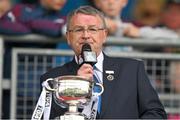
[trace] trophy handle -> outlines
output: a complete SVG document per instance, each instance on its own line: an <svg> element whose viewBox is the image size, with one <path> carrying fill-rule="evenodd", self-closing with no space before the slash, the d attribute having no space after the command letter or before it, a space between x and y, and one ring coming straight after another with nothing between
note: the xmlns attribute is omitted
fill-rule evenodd
<svg viewBox="0 0 180 120"><path fill-rule="evenodd" d="M102 84L100 83L95 83L95 85L99 85L97 86L101 87L101 92L97 93L96 91L94 94L94 92L91 94L98 96L99 96L104 92L104 88Z"/></svg>
<svg viewBox="0 0 180 120"><path fill-rule="evenodd" d="M45 88L49 91L55 92L57 89L56 88L52 88L49 84L48 82L50 81L54 81L56 80L52 78L48 78L47 80L46 78L45 84Z"/></svg>

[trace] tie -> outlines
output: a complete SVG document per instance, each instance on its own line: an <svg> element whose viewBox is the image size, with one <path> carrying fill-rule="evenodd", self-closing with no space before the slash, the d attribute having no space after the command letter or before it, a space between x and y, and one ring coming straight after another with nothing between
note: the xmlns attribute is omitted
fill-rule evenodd
<svg viewBox="0 0 180 120"><path fill-rule="evenodd" d="M94 68L94 73L93 78L95 82L95 83L99 83L99 79L98 78L100 77L98 77L96 72ZM98 113L100 113L101 103L101 96L97 97L99 98L98 101ZM102 89L98 86L94 86L94 89L93 87L94 92L98 92L98 94L101 90Z"/></svg>

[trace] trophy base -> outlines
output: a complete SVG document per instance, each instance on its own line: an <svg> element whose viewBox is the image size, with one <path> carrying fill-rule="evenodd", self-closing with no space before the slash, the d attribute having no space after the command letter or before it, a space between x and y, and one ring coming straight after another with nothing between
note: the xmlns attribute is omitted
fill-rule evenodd
<svg viewBox="0 0 180 120"><path fill-rule="evenodd" d="M85 118L83 116L74 114L68 114L70 115L66 115L60 116L60 120L85 120Z"/></svg>

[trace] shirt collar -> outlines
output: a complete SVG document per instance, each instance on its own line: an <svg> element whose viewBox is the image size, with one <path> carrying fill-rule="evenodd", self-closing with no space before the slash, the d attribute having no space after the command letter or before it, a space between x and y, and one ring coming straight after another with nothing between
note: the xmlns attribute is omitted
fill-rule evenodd
<svg viewBox="0 0 180 120"><path fill-rule="evenodd" d="M102 52L101 52L97 58L97 64L96 62L95 66L100 72L103 72L103 64L104 56Z"/></svg>
<svg viewBox="0 0 180 120"><path fill-rule="evenodd" d="M102 50L97 58L97 64L96 62L95 66L97 69L98 70L101 72L103 72L103 64L104 56L102 52ZM75 54L75 60L77 64L81 64L83 62L81 57L78 62L78 58Z"/></svg>
<svg viewBox="0 0 180 120"><path fill-rule="evenodd" d="M75 60L78 65L79 65L83 62L82 58L77 59L79 58L75 55Z"/></svg>

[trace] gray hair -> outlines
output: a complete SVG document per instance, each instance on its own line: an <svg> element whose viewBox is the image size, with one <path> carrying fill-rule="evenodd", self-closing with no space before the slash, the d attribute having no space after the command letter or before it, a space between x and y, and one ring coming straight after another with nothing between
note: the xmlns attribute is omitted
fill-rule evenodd
<svg viewBox="0 0 180 120"><path fill-rule="evenodd" d="M73 16L79 13L87 15L97 16L96 15L100 17L103 23L103 28L107 29L105 28L107 28L104 17L104 14L98 10L92 7L87 5L88 6L82 6L74 10L67 15L67 29L68 31L70 27L70 23Z"/></svg>

